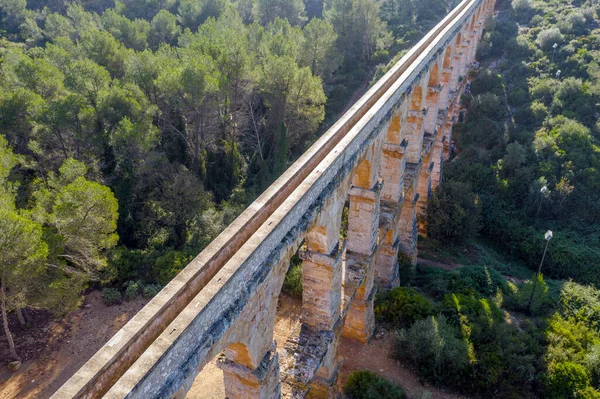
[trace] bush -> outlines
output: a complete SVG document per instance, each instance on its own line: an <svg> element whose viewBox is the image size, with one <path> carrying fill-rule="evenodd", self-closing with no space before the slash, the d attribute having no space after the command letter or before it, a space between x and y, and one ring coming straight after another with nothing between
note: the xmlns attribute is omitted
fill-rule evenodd
<svg viewBox="0 0 600 399"><path fill-rule="evenodd" d="M466 339L481 342L494 339L497 325L504 323L504 315L493 300L485 298L481 298L475 295L457 294L453 293L445 296L443 300L443 305L442 314L445 315L450 323L459 327L462 335Z"/></svg>
<svg viewBox="0 0 600 399"><path fill-rule="evenodd" d="M164 285L168 284L194 257L186 252L173 250L169 250L156 259L152 272L154 278L159 284Z"/></svg>
<svg viewBox="0 0 600 399"><path fill-rule="evenodd" d="M494 297L499 290L505 292L507 291L506 282L500 273L493 269L486 266L471 265L473 266L465 266L458 269L452 273L452 279L450 285L450 291L455 292L467 292L471 291L489 297Z"/></svg>
<svg viewBox="0 0 600 399"><path fill-rule="evenodd" d="M286 293L294 297L302 298L303 286L302 261L297 254L290 260L290 266L286 274L283 285L282 290Z"/></svg>
<svg viewBox="0 0 600 399"><path fill-rule="evenodd" d="M159 293L162 288L160 285L156 284L147 284L149 285L144 285L142 289L142 297L146 299L149 299L153 297Z"/></svg>
<svg viewBox="0 0 600 399"><path fill-rule="evenodd" d="M541 48L545 50L551 50L554 43L560 44L563 40L563 36L558 28L554 27L542 31L537 35L536 44Z"/></svg>
<svg viewBox="0 0 600 399"><path fill-rule="evenodd" d="M559 306L561 314L566 318L572 318L587 325L589 327L600 331L600 291L592 286L586 286L570 281L562 286L559 299Z"/></svg>
<svg viewBox="0 0 600 399"><path fill-rule="evenodd" d="M452 326L448 324L446 318L442 316L436 317L432 316L427 319L416 321L412 327L400 330L397 334L396 355L401 358L409 360L416 368L420 376L425 378L434 383L442 383L452 385L459 385L468 372L470 361L470 349L466 341L457 337L457 330Z"/></svg>
<svg viewBox="0 0 600 399"><path fill-rule="evenodd" d="M547 385L549 396L553 398L570 398L574 397L578 391L586 389L589 384L589 378L584 367L578 364L571 362L557 363L549 372Z"/></svg>
<svg viewBox="0 0 600 399"><path fill-rule="evenodd" d="M403 389L399 386L370 371L358 371L353 373L349 376L344 388L346 395L351 399L406 399L406 395Z"/></svg>
<svg viewBox="0 0 600 399"><path fill-rule="evenodd" d="M140 291L141 285L139 282L135 281L131 281L127 283L127 284L125 292L125 296L127 300L132 300L134 299L139 295Z"/></svg>
<svg viewBox="0 0 600 399"><path fill-rule="evenodd" d="M415 290L411 288L397 287L380 295L376 298L375 313L378 320L387 323L392 323L397 327L403 327L412 325L415 321L423 319L434 314L434 310L432 304L425 298Z"/></svg>
<svg viewBox="0 0 600 399"><path fill-rule="evenodd" d="M119 290L115 288L109 288L107 287L102 290L103 299L105 304L108 306L110 306L121 303L121 294Z"/></svg>

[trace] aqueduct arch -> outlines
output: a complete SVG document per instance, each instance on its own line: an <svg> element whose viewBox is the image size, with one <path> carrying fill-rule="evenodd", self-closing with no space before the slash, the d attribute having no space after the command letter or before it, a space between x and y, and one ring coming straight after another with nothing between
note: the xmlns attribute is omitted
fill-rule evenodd
<svg viewBox="0 0 600 399"><path fill-rule="evenodd" d="M464 0L412 49L270 187L131 320L56 393L53 398L151 398L184 397L199 371L215 357L225 376L226 393L229 398L333 397L340 363L339 342L342 335L366 343L373 330L373 301L377 289L397 286L399 279L398 253L402 253L407 264L416 264L418 230L425 234L426 199L441 177L442 160L450 154L452 126L460 107L460 96L468 79L467 74L482 33L482 23L491 12L492 0ZM283 343L273 341L273 329L278 297L291 257L299 251L302 261L304 289L301 328L294 340ZM344 204L349 203L347 239L339 236Z"/></svg>

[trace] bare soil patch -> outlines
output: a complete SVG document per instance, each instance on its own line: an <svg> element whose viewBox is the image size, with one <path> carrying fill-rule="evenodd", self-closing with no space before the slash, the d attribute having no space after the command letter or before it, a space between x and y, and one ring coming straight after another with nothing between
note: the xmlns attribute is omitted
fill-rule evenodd
<svg viewBox="0 0 600 399"><path fill-rule="evenodd" d="M419 397L424 391L428 391L433 399L467 399L468 397L450 392L430 385L419 379L415 371L411 370L407 365L391 357L394 339L392 333L378 328L375 337L366 345L343 337L339 351L344 359L340 372L339 383L344 384L351 373L360 370L368 370L379 374L403 387L409 398Z"/></svg>
<svg viewBox="0 0 600 399"><path fill-rule="evenodd" d="M3 363L0 367L0 399L48 398L66 381L137 312L149 301L141 298L111 307L104 305L100 291L93 291L86 295L83 306L62 319L54 320L48 312L40 311L30 311L33 319L32 326L25 330L21 329L14 315L10 318L11 330L20 355L23 361L21 368L16 372L9 371ZM0 359L6 359L8 352L6 337L0 331Z"/></svg>

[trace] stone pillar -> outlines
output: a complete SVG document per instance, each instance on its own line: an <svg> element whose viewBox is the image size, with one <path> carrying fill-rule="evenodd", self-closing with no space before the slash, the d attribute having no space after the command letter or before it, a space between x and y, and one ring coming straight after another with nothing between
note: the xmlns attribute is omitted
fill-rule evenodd
<svg viewBox="0 0 600 399"><path fill-rule="evenodd" d="M401 209L399 227L399 250L407 257L409 262L412 266L416 266L417 258L418 221L417 220L416 205L419 197L418 192L418 177L421 171L421 162L414 164L407 164L407 176L411 175L410 179L412 180L406 193L404 199L404 203Z"/></svg>
<svg viewBox="0 0 600 399"><path fill-rule="evenodd" d="M342 297L343 257L347 243L340 239L340 232L346 191L338 190L324 204L315 224L308 232L305 240L306 246L299 251L300 258L303 259L303 292L302 323L315 331L332 331L334 338L327 348L326 358L310 385L308 397L317 398L334 398L336 394L336 381L340 363L338 357L338 347L342 329L340 321L341 313ZM348 186L346 180L341 186Z"/></svg>
<svg viewBox="0 0 600 399"><path fill-rule="evenodd" d="M352 252L368 256L372 256L377 244L380 209L380 201L381 185L377 183L373 189L368 189L357 187L352 187L349 194L350 201L348 213L347 249Z"/></svg>
<svg viewBox="0 0 600 399"><path fill-rule="evenodd" d="M427 235L427 210L428 200L431 195L431 180L434 164L431 160L431 147L428 153L424 159L419 177L419 181L417 186L418 198L416 206L419 233L426 238Z"/></svg>
<svg viewBox="0 0 600 399"><path fill-rule="evenodd" d="M425 98L426 115L424 117L424 131L428 133L434 134L436 130L440 92L443 87L441 84L441 75L439 61L436 61L429 71L429 77Z"/></svg>
<svg viewBox="0 0 600 399"><path fill-rule="evenodd" d="M443 136L444 131L442 130L438 135L438 137L433 145L432 154L433 169L431 175L431 191L435 190L441 181L443 168L443 160L444 144L447 138L444 134Z"/></svg>
<svg viewBox="0 0 600 399"><path fill-rule="evenodd" d="M360 286L351 303L346 317L343 329L343 335L354 340L364 343L368 342L374 330L374 299L376 291L374 287L374 276L372 263L370 267L370 272L368 272L364 283Z"/></svg>
<svg viewBox="0 0 600 399"><path fill-rule="evenodd" d="M467 74L471 63L469 50L470 48L470 42L468 37L463 37L463 41L462 41L460 46L461 52L461 65L460 69L459 76L466 80Z"/></svg>
<svg viewBox="0 0 600 399"><path fill-rule="evenodd" d="M228 359L226 354L221 356L218 360L217 365L224 373L224 378L225 394L228 399L279 399L281 396L278 355L273 342L272 350L267 351L257 367L252 368L251 366L236 362Z"/></svg>
<svg viewBox="0 0 600 399"><path fill-rule="evenodd" d="M340 317L342 285L342 255L345 249L345 244L338 244L330 254L326 254L305 250L300 250L300 256L303 260L303 295L302 322L319 330L332 330Z"/></svg>
<svg viewBox="0 0 600 399"><path fill-rule="evenodd" d="M457 42L454 48L452 59L451 71L450 82L450 90L449 95L450 97L455 96L458 90L458 86L460 85L459 78L461 77L462 61L462 52L459 40L462 41L460 34L457 38Z"/></svg>
<svg viewBox="0 0 600 399"><path fill-rule="evenodd" d="M336 328L334 332L334 336L326 355L322 362L322 366L318 369L310 386L310 389L306 397L308 399L334 399L339 397L338 387L336 383L337 379L342 363L338 356L338 350L342 332L341 325L340 328Z"/></svg>
<svg viewBox="0 0 600 399"><path fill-rule="evenodd" d="M371 190L355 186L351 188L349 195L350 199L348 218L347 258L351 256L358 256L364 259L367 266L363 283L358 289L350 305L344 324L343 335L364 343L368 341L374 329L374 315L373 310L375 290L373 285L374 279L373 256L377 245L380 209L380 203L381 185L377 182Z"/></svg>
<svg viewBox="0 0 600 399"><path fill-rule="evenodd" d="M408 143L406 151L406 163L417 163L421 158L421 148L423 145L423 134L424 130L422 102L422 89L419 85L414 91L410 109L406 117L405 137Z"/></svg>
<svg viewBox="0 0 600 399"><path fill-rule="evenodd" d="M381 194L382 200L392 203L399 203L402 197L402 193L404 186L405 151L407 146L406 140L404 140L402 132L402 121L406 115L406 109L404 112L400 111L393 116L388 130L382 152L381 176L384 182Z"/></svg>
<svg viewBox="0 0 600 399"><path fill-rule="evenodd" d="M397 226L394 226L388 231L380 245L376 263L375 264L375 282L378 287L389 289L393 288L399 285L399 280L398 255L400 241L398 235Z"/></svg>
<svg viewBox="0 0 600 399"><path fill-rule="evenodd" d="M456 86L456 82L451 82L452 70L453 72L452 66L447 68L442 68L441 79L441 91L438 97L438 110L446 111L448 106L448 101L450 90L455 90Z"/></svg>

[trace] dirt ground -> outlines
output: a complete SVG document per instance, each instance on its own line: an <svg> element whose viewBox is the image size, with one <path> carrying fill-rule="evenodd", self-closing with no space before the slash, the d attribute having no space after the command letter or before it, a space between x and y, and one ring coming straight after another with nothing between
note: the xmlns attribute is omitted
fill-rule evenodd
<svg viewBox="0 0 600 399"><path fill-rule="evenodd" d="M18 372L12 373L4 365L0 366L0 399L48 398L137 312L148 300L139 299L116 306L106 307L98 290L86 295L84 306L62 320L52 320L49 314L42 312L32 312L36 327L21 331L16 320L11 320L19 351L24 361ZM460 399L464 397L422 384L414 372L389 356L393 339L391 333L379 329L374 339L367 345L344 339L341 344L340 353L344 359L340 374L340 383L344 382L349 374L358 370L371 370L403 386L410 398L420 395L425 389L431 393L431 399ZM198 376L187 396L191 399L224 399L223 374L212 360ZM301 311L301 301L282 294L279 303L274 336L281 347L300 321ZM7 350L5 337L0 334L0 355L6 356Z"/></svg>
<svg viewBox="0 0 600 399"><path fill-rule="evenodd" d="M53 320L50 314L43 312L31 312L34 321L29 329L22 330L15 319L9 319L19 354L24 359L20 369L14 373L8 370L2 361L0 367L0 399L48 398L134 315L138 311L144 306L147 300L141 298L110 307L104 305L100 291L93 291L86 296L82 307L61 320ZM6 359L8 353L5 335L0 331L0 359Z"/></svg>
<svg viewBox="0 0 600 399"><path fill-rule="evenodd" d="M393 343L393 337L391 332L378 329L373 339L366 345L344 338L342 340L339 351L342 355L344 359L340 374L340 382L343 384L352 372L360 370L368 370L375 372L388 379L402 386L406 392L409 398L420 398L425 391L430 392L430 399L466 399L467 397L449 392L429 385L424 382L422 383L414 371L398 361L390 357L391 350Z"/></svg>

